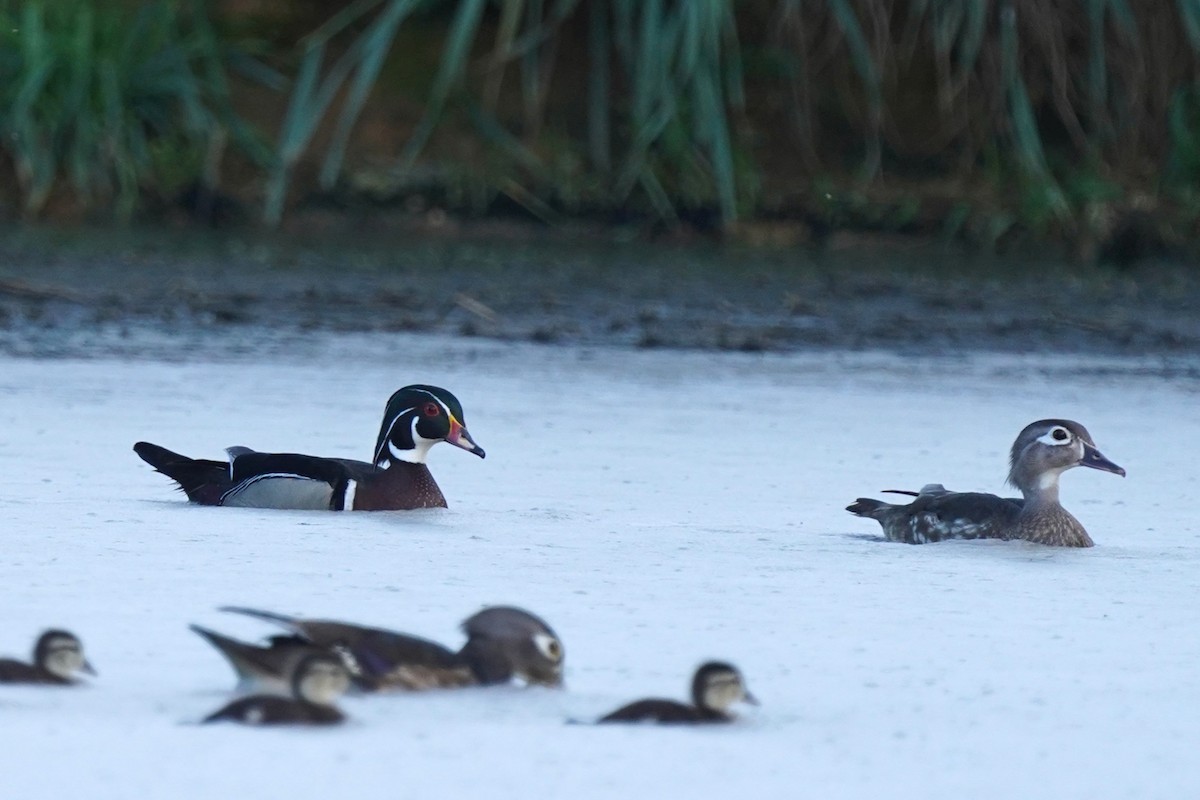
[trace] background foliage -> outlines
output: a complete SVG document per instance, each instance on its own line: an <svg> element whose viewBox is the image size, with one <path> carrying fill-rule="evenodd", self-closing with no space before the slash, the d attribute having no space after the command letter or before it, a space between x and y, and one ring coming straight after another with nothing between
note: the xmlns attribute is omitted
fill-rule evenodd
<svg viewBox="0 0 1200 800"><path fill-rule="evenodd" d="M1200 172L1200 0L404 0L358 0L336 3L228 0L217 7L167 0L129 5L67 0L0 1L0 125L25 214L36 214L63 184L80 203L131 213L147 190L162 192L187 177L220 184L224 143L231 137L251 160L266 221L277 225L298 199L314 191L359 191L387 200L433 189L449 204L486 211L501 201L545 220L588 214L730 227L745 219L782 217L896 227L931 225L954 234L986 207L993 238L1015 225L1083 240L1113 238L1131 216L1150 215L1164 238L1187 236L1200 210L1196 187ZM238 102L245 80L227 78L249 36L269 44L263 58L289 78L285 89L268 101ZM276 143L270 157L257 148L245 117Z"/></svg>

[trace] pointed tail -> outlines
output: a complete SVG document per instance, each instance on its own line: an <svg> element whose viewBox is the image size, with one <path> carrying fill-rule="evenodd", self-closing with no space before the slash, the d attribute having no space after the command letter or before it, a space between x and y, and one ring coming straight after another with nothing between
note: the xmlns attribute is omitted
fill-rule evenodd
<svg viewBox="0 0 1200 800"><path fill-rule="evenodd" d="M219 505L222 494L230 487L230 475L228 463L190 458L145 441L134 443L134 452L158 472L176 481L191 501L206 505Z"/></svg>
<svg viewBox="0 0 1200 800"><path fill-rule="evenodd" d="M857 498L855 502L846 507L846 510L855 515L868 518L878 519L878 515L883 511L892 507L892 505L875 499L867 498Z"/></svg>

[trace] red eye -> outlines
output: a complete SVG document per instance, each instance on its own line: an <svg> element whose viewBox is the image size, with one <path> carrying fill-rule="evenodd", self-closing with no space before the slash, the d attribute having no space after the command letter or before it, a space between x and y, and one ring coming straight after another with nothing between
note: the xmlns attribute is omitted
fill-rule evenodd
<svg viewBox="0 0 1200 800"><path fill-rule="evenodd" d="M430 402L423 407L423 414L428 417L437 417L440 413L440 408L436 403Z"/></svg>

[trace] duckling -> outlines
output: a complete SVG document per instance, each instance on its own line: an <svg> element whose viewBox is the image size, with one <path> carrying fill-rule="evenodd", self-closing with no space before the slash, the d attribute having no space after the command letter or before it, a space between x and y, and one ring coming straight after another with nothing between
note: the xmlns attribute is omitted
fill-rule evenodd
<svg viewBox="0 0 1200 800"><path fill-rule="evenodd" d="M1005 498L985 493L948 492L941 484L928 484L919 493L897 492L915 497L911 503L900 505L860 497L846 509L853 514L874 519L880 523L888 540L916 544L959 538L969 539L982 538L1019 539L1045 545L1069 547L1092 547L1093 542L1082 524L1059 503L1059 478L1067 469L1082 466L1125 476L1125 470L1108 459L1098 449L1085 426L1071 420L1047 419L1034 422L1023 429L1012 446L1008 482L1023 493L1021 498Z"/></svg>
<svg viewBox="0 0 1200 800"><path fill-rule="evenodd" d="M33 663L29 664L13 659L0 659L0 683L69 685L79 683L75 675L80 672L95 676L96 672L83 655L82 645L78 637L64 630L52 629L42 633L37 640L33 652Z"/></svg>
<svg viewBox="0 0 1200 800"><path fill-rule="evenodd" d="M528 612L514 607L496 606L483 609L463 622L461 627L468 637L467 642L456 652L429 640L388 630L335 621L304 619L241 607L222 607L223 611L251 616L281 625L297 636L317 646L344 650L359 670L355 683L367 690L405 689L410 690L503 684L517 677L529 683L561 687L564 652L560 639L545 622Z"/></svg>
<svg viewBox="0 0 1200 800"><path fill-rule="evenodd" d="M746 689L742 676L733 665L723 662L708 662L701 665L695 672L692 683L693 706L666 699L644 699L630 703L600 718L597 723L628 722L649 722L675 724L714 723L729 722L734 718L729 708L739 701L758 706L758 700Z"/></svg>
<svg viewBox="0 0 1200 800"><path fill-rule="evenodd" d="M236 700L206 717L204 723L228 720L251 725L280 725L297 724L326 725L340 723L345 719L344 715L334 704L348 689L350 682L349 674L340 659L330 653L305 656L296 666L291 679L292 697L263 694L251 696Z"/></svg>

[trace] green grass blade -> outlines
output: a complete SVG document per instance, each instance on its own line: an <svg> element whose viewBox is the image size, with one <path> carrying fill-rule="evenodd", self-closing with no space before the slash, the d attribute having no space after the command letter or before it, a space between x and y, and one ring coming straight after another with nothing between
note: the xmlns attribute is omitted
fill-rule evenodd
<svg viewBox="0 0 1200 800"><path fill-rule="evenodd" d="M333 186L339 176L352 129L359 117L369 95L376 82L399 27L416 5L416 0L401 0L391 3L374 22L363 38L363 56L356 73L341 113L320 174L320 184L327 189Z"/></svg>
<svg viewBox="0 0 1200 800"><path fill-rule="evenodd" d="M407 170L419 155L440 118L453 87L465 70L468 57L479 27L486 0L461 0L450 30L446 50L441 60L424 116L407 143L400 159L401 170Z"/></svg>

